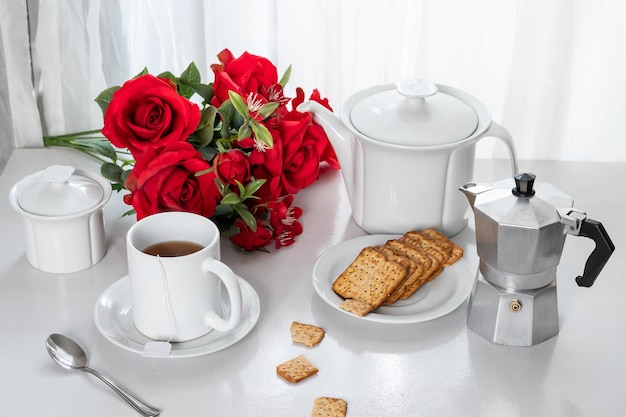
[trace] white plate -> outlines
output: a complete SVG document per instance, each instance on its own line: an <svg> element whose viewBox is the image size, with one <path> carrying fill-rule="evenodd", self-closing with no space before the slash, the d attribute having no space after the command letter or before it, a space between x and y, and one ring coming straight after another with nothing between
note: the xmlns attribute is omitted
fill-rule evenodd
<svg viewBox="0 0 626 417"><path fill-rule="evenodd" d="M119 347L141 355L146 343L153 341L138 331L133 324L129 277L125 276L114 283L104 291L98 300L94 310L94 320L97 327L104 337ZM259 317L260 309L259 297L251 285L239 276L242 295L242 322L234 329L227 332L221 332L214 330L205 335L193 340L185 342L172 343L172 349L168 358L184 358L210 354L226 348L236 343L245 337L254 327Z"/></svg>
<svg viewBox="0 0 626 417"><path fill-rule="evenodd" d="M320 297L332 307L353 317L364 320L386 323L415 323L431 320L445 315L451 312L461 305L469 295L472 289L475 277L471 272L467 263L463 258L452 265L444 268L441 274L430 282L424 285L408 299L399 301L390 306L382 306L361 318L340 308L339 304L344 300L332 290L332 285L334 281L356 257L363 247L383 244L390 239L397 239L400 235L367 235L342 242L326 250L319 258L314 266L313 273L313 286Z"/></svg>

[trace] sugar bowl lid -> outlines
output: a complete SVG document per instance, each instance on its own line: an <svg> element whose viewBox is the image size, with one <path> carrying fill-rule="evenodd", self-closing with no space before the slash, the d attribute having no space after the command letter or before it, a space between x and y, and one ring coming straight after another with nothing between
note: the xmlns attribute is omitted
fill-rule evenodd
<svg viewBox="0 0 626 417"><path fill-rule="evenodd" d="M30 214L42 216L56 217L73 215L94 209L107 201L111 193L110 184L98 180L95 175L83 170L77 170L71 166L53 165L40 172L24 179L16 197L16 202L20 209ZM106 185L110 186L105 190Z"/></svg>
<svg viewBox="0 0 626 417"><path fill-rule="evenodd" d="M478 125L478 115L471 105L452 91L429 81L420 79L407 79L387 86L383 89L379 88L372 89L373 94L363 94L350 111L351 122L360 133L374 140L398 145L417 146L428 146L448 144L460 141L469 137L474 133Z"/></svg>

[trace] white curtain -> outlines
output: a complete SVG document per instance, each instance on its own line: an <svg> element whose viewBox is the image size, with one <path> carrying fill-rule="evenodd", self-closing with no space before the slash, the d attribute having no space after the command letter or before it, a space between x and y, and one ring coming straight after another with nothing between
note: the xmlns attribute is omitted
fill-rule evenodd
<svg viewBox="0 0 626 417"><path fill-rule="evenodd" d="M317 87L338 112L346 97L365 87L411 77L423 78L462 89L478 98L490 109L493 119L505 126L513 135L520 159L626 161L626 104L626 2L619 0L373 0L28 0L35 96L42 114L44 134L59 134L102 127L102 115L93 100L105 87L120 84L146 67L154 74L167 69L178 74L193 60L206 80L211 80L210 64L217 62L216 54L228 47L236 56L245 51L268 57L277 65L280 74L291 64L293 69L288 92L301 85L307 92ZM493 141L478 146L480 157L505 157L504 147ZM13 136L15 146L39 146L42 140L31 135ZM5 29L10 18L1 13L2 36L14 36ZM1 44L4 54L10 42L3 38ZM1 98L6 87L0 81ZM6 5L17 0L0 0Z"/></svg>
<svg viewBox="0 0 626 417"><path fill-rule="evenodd" d="M31 73L31 63L29 46L28 23L28 12L25 0L12 1L8 0L0 0L0 173L8 160L12 150L17 144L26 144L38 142L41 147L41 125L34 94Z"/></svg>

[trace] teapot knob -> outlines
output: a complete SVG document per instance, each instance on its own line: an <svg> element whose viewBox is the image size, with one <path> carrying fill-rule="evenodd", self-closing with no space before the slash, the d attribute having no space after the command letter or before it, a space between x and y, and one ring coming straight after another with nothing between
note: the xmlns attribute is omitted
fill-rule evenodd
<svg viewBox="0 0 626 417"><path fill-rule="evenodd" d="M52 165L45 169L42 178L44 181L48 181L52 183L66 183L72 176L75 170L72 166Z"/></svg>
<svg viewBox="0 0 626 417"><path fill-rule="evenodd" d="M514 176L516 187L512 191L513 194L518 197L530 197L534 195L535 191L533 188L536 175L529 173L522 173Z"/></svg>
<svg viewBox="0 0 626 417"><path fill-rule="evenodd" d="M402 80L397 83L396 86L398 93L410 99L423 99L427 97L431 96L437 93L438 89L436 85L428 80L420 79L405 79L407 80Z"/></svg>

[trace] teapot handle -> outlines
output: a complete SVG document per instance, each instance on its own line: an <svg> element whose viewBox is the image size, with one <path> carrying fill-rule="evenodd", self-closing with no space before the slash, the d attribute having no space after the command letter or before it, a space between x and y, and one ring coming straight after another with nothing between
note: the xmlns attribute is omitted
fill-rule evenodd
<svg viewBox="0 0 626 417"><path fill-rule="evenodd" d="M518 165L516 151L514 142L512 137L508 130L501 125L496 122L491 121L489 128L483 133L479 139L486 137L493 137L502 141L506 145L508 150L511 163L512 173L513 176L518 174Z"/></svg>
<svg viewBox="0 0 626 417"><path fill-rule="evenodd" d="M566 225L566 233L592 238L596 245L586 262L583 275L575 277L577 284L582 287L591 287L615 249L615 247L601 222L595 220L586 218L586 214L574 209L567 210L558 210L562 223Z"/></svg>

